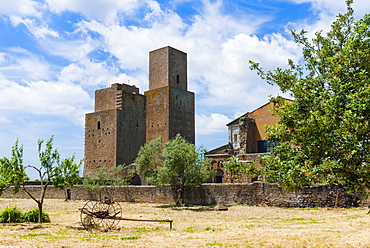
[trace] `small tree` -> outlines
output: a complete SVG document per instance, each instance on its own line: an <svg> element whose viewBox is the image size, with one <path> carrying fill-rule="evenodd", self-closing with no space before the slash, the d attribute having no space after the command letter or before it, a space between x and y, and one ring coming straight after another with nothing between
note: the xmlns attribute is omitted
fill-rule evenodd
<svg viewBox="0 0 370 248"><path fill-rule="evenodd" d="M231 180L232 184L234 182L234 178L236 179L240 179L242 175L243 174L247 173L247 171L246 164L240 161L238 157L232 156L229 161L225 161L223 164L224 166L224 170L231 174Z"/></svg>
<svg viewBox="0 0 370 248"><path fill-rule="evenodd" d="M146 174L150 183L157 185L162 185L169 184L177 188L177 196L176 205L180 206L184 205L184 191L185 187L193 187L198 186L211 177L213 173L209 170L210 166L209 160L202 156L202 152L196 149L195 145L189 143L178 133L175 138L167 142L163 151L163 155L161 157L162 152L159 148L158 141L154 141L147 146L142 147L138 155L136 162L141 169L138 171L150 171L150 173ZM155 167L149 167L154 164L149 162L151 157L160 158L155 164ZM156 150L155 154L147 152L148 150Z"/></svg>
<svg viewBox="0 0 370 248"><path fill-rule="evenodd" d="M251 68L256 70L259 75L269 83L278 85L283 92L289 92L294 99L292 103L288 104L280 98L273 99L275 104L274 111L280 119L278 124L269 128L268 133L268 140L273 141L272 156L264 156L266 179L278 181L280 185L289 190L293 190L316 183L327 184L338 182L353 191L361 191L370 187L370 58L370 14L365 15L362 19L355 22L351 5L353 0L347 0L347 13L338 15L337 20L332 24L331 29L325 36L319 31L311 42L306 38L303 30L299 33L292 31L293 39L299 44L303 46L303 65L298 65L289 59L289 69L278 68L273 71L264 72L257 63L252 62Z"/></svg>
<svg viewBox="0 0 370 248"><path fill-rule="evenodd" d="M82 160L79 164L74 163L75 158L74 155L61 160L59 151L55 148L53 148L53 135L45 144L45 148L43 148L44 140L40 139L38 141L38 154L40 162L40 166L38 167L32 165L24 166L23 161L23 146L18 146L18 139L12 149L12 154L10 158L5 157L0 160L0 192L1 194L6 187L13 185L14 189L13 193L16 193L22 188L30 198L34 200L37 204L39 212L38 221L42 223L42 210L47 187L52 184L56 188L63 190L67 187L71 187L79 181L79 168L82 164ZM25 171L27 167L35 170L38 174L41 186L41 190L39 198L33 195L25 186L25 182L29 179Z"/></svg>

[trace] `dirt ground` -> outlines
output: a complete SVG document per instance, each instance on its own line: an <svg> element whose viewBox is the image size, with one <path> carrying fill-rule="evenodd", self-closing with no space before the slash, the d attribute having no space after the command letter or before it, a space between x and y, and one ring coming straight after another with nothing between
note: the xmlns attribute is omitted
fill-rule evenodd
<svg viewBox="0 0 370 248"><path fill-rule="evenodd" d="M84 207L85 201L68 201L47 199L44 206L45 212L49 213L52 222L40 225L31 223L11 224L0 224L0 247L128 247L370 247L370 216L366 213L370 210L366 208L338 209L317 208L307 209L300 209L268 207L255 207L242 205L228 206L228 211L214 211L212 206L195 206L180 208L169 205L134 203L120 203L122 210L122 217L136 219L173 219L173 230L169 229L169 223L119 221L117 227L107 232L95 231L86 231L81 224L79 208ZM33 200L6 199L0 198L0 208L18 206L23 212L37 207Z"/></svg>

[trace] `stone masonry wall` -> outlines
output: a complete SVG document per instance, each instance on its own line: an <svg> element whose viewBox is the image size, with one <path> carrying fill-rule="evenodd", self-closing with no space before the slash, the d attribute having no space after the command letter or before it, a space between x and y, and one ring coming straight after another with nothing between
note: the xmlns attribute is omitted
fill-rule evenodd
<svg viewBox="0 0 370 248"><path fill-rule="evenodd" d="M359 195L350 195L341 186L327 186L309 187L301 191L294 193L288 193L276 184L259 182L245 184L204 184L199 187L185 190L185 203L197 205L207 205L220 203L225 204L244 204L258 206L300 207L350 207L369 206L370 200L367 198L362 199ZM169 186L164 187L154 186L127 186L116 188L108 188L99 192L99 191L90 192L81 186L75 186L68 189L72 200L99 200L100 196L111 195L115 201L130 202L144 202L166 204L171 204L175 203L176 195L176 191ZM49 187L47 191L46 198L61 199L65 199L67 195L65 191ZM12 188L8 188L1 197L4 198L29 198L22 190L16 195L11 194ZM30 191L37 195L39 194L40 186L27 186Z"/></svg>

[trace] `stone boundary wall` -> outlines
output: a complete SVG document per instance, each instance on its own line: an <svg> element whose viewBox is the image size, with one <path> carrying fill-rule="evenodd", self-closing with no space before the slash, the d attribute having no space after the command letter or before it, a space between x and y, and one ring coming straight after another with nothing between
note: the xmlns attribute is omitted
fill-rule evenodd
<svg viewBox="0 0 370 248"><path fill-rule="evenodd" d="M199 187L185 190L185 203L197 205L210 205L219 203L226 204L244 204L256 206L302 207L355 207L368 206L370 203L370 198L363 198L359 195L352 195L347 193L343 187L339 186L326 186L308 187L300 191L293 193L288 193L276 184L272 183L256 182L251 183L235 184L203 184ZM46 198L53 199L66 199L68 189L71 200L98 200L106 195L112 196L114 201L129 202L142 202L166 204L174 204L176 199L176 189L169 186L126 186L114 188L105 188L99 191L92 192L80 186L75 186L62 191L49 186L46 194ZM27 194L22 190L14 196L12 193L13 188L8 188L0 198L29 198ZM35 196L39 196L40 186L31 185L33 186L26 186Z"/></svg>

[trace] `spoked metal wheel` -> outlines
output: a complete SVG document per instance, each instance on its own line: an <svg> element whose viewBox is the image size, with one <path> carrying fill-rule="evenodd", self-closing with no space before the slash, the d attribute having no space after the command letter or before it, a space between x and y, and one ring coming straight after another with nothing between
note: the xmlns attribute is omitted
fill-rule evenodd
<svg viewBox="0 0 370 248"><path fill-rule="evenodd" d="M94 218L92 214L90 213L93 213L94 206L96 202L92 201L88 201L83 207L81 210L80 215L80 219L83 226L86 230L91 230L96 228L94 225L93 218Z"/></svg>
<svg viewBox="0 0 370 248"><path fill-rule="evenodd" d="M119 203L112 203L108 204L103 202L96 202L95 207L94 205L94 210L103 213L103 216L99 216L93 219L94 223L98 228L98 229L102 231L106 231L115 227L119 222L120 221L116 218L120 218L122 215L122 211L121 207Z"/></svg>
<svg viewBox="0 0 370 248"><path fill-rule="evenodd" d="M115 227L119 223L119 219L122 215L122 211L121 207L119 203L108 203L97 201L99 202L88 201L81 210L81 222L85 229L88 230L96 229L102 231L106 231Z"/></svg>

